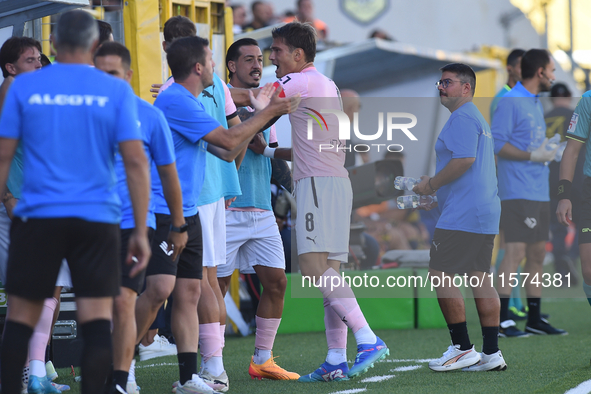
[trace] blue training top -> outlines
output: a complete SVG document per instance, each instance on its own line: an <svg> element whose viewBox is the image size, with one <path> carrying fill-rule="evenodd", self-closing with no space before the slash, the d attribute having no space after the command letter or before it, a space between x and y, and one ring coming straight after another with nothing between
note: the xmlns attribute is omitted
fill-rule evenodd
<svg viewBox="0 0 591 394"><path fill-rule="evenodd" d="M231 197L241 195L241 190L235 162L227 162L208 152L206 153L206 171L202 190L198 200L198 206L210 204L219 200L223 197ZM225 109L225 100L224 83L214 72L213 81L213 85L203 90L198 99L203 105L206 112L220 123L226 130L228 126Z"/></svg>
<svg viewBox="0 0 591 394"><path fill-rule="evenodd" d="M164 116L160 110L144 100L138 97L136 97L140 127L144 144L144 148L151 170L151 178L159 178L157 170L152 168L152 163L156 166L168 165L175 161L174 148L171 132ZM121 229L135 228L135 224L132 204L130 198L125 168L122 157L119 152L116 157L117 187L118 193L122 203L122 219L120 225ZM156 226L154 213L155 203L153 195L151 195L147 218L147 226L153 228Z"/></svg>
<svg viewBox="0 0 591 394"><path fill-rule="evenodd" d="M35 72L23 74L16 78L8 93L0 121L0 137L21 140L23 152L23 176L22 197L15 210L15 216L25 218L50 218L73 217L96 222L119 223L121 214L119 198L117 194L114 166L117 144L122 141L142 139L139 131L135 95L127 83L86 65L60 63Z"/></svg>
<svg viewBox="0 0 591 394"><path fill-rule="evenodd" d="M185 87L175 82L167 89L158 95L154 105L161 109L171 129L177 163L177 169L182 191L184 216L189 217L198 214L197 203L203 183L205 170L205 157L208 144L201 138L220 126L218 122L206 113L202 104ZM160 188L155 197L156 206L155 213L171 214Z"/></svg>
<svg viewBox="0 0 591 394"><path fill-rule="evenodd" d="M498 234L501 209L500 202L497 192L497 183L495 173L494 146L493 140L489 126L473 103L469 101L452 113L439 135L435 147L437 156L436 173L440 172L452 159L465 158L475 158L474 162L468 170L457 179L441 187L437 192L438 202L441 212L436 228L463 231L482 234Z"/></svg>
<svg viewBox="0 0 591 394"><path fill-rule="evenodd" d="M541 145L546 136L546 126L544 118L542 105L538 97L525 89L519 81L514 88L499 101L492 123L492 132L495 143L495 154L497 154L507 142L521 150L531 152ZM498 172L499 196L501 200L522 199L533 201L549 201L549 167L543 163L529 161L508 159L498 156Z"/></svg>

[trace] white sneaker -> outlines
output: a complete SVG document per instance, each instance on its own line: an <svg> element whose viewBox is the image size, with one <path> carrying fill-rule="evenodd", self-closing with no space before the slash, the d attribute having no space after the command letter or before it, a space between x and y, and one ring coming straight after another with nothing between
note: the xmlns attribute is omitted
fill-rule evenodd
<svg viewBox="0 0 591 394"><path fill-rule="evenodd" d="M143 361L154 358L164 356L177 355L177 349L176 345L170 343L166 338L162 336L156 335L154 338L154 342L148 346L141 345L140 343L139 348L140 361Z"/></svg>
<svg viewBox="0 0 591 394"><path fill-rule="evenodd" d="M222 392L224 393L228 391L229 387L229 380L225 370L219 376L215 377L207 370L202 370L199 375L205 383L214 390L218 392Z"/></svg>
<svg viewBox="0 0 591 394"><path fill-rule="evenodd" d="M463 368L463 371L503 371L507 369L507 365L502 354L500 350L492 354L488 355L483 353L479 353L481 358L479 362L469 367Z"/></svg>
<svg viewBox="0 0 591 394"><path fill-rule="evenodd" d="M206 384L197 374L193 374L191 380L186 381L184 385L178 384L175 392L178 394L210 394L217 393L213 389Z"/></svg>
<svg viewBox="0 0 591 394"><path fill-rule="evenodd" d="M130 366L127 383L126 386L126 390L127 394L140 394L140 389L137 385L135 378L135 359L133 359Z"/></svg>
<svg viewBox="0 0 591 394"><path fill-rule="evenodd" d="M429 362L429 369L436 371L449 371L459 369L473 365L480 361L480 354L474 350L474 346L468 350L460 350L460 345L453 345L453 343L443 355L442 357L436 360Z"/></svg>

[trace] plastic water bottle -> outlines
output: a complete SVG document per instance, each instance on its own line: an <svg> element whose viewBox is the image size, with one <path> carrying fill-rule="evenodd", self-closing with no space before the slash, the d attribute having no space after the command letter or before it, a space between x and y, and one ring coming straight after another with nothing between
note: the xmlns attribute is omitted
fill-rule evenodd
<svg viewBox="0 0 591 394"><path fill-rule="evenodd" d="M407 195L405 196L401 196L397 198L397 205L398 209L414 209L419 207L423 207L428 208L437 202L437 196L423 195L422 196L416 195Z"/></svg>
<svg viewBox="0 0 591 394"><path fill-rule="evenodd" d="M558 133L556 134L548 140L546 147L546 150L550 151L555 149L559 146L561 139L561 135Z"/></svg>
<svg viewBox="0 0 591 394"><path fill-rule="evenodd" d="M401 190L405 190L412 191L413 188L420 183L421 180L416 178L408 177L397 176L394 181L394 185L396 189Z"/></svg>

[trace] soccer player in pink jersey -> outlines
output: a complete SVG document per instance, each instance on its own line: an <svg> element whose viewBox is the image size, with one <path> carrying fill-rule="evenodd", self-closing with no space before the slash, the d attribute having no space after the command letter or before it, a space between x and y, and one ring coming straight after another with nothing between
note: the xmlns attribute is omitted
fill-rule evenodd
<svg viewBox="0 0 591 394"><path fill-rule="evenodd" d="M295 224L299 262L302 275L312 278L324 296L325 320L328 349L326 361L315 371L298 379L303 382L344 380L355 377L367 371L376 362L389 354L389 350L383 341L374 334L361 311L353 292L346 282L340 281L339 270L341 262L347 261L351 210L352 206L352 190L347 171L344 167L345 153L340 149L320 150L321 146L343 147L344 142L339 140L337 114L326 113L326 110L343 111L339 90L334 82L316 70L313 63L316 52L316 36L314 28L308 24L293 22L273 30L270 60L276 67L277 84L283 88L286 96L290 97L299 93L302 99L298 110L290 115L292 130L294 178L298 217ZM357 341L358 351L354 364L349 370L346 355L347 327L351 328ZM322 127L314 122L309 123L310 113L319 113L324 110Z"/></svg>

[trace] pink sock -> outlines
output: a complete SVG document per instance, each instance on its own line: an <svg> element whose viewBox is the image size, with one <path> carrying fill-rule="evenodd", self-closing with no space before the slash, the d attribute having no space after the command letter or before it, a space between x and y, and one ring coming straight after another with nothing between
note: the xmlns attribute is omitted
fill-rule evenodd
<svg viewBox="0 0 591 394"><path fill-rule="evenodd" d="M37 360L45 362L45 354L52 326L54 311L57 305L57 300L54 298L47 298L44 302L44 306L39 321L35 327L34 332L29 342L29 360ZM39 375L40 371L35 371L34 375L38 376L45 376L45 372L43 375Z"/></svg>
<svg viewBox="0 0 591 394"><path fill-rule="evenodd" d="M330 305L329 301L324 297L324 310L325 312L324 319L326 331L326 336L328 345L328 349L346 349L347 345L347 326L336 313Z"/></svg>
<svg viewBox="0 0 591 394"><path fill-rule="evenodd" d="M367 325L366 319L360 309L354 294L348 283L342 279L342 277L333 268L329 268L320 278L319 289L332 308L339 317L354 333L363 327Z"/></svg>
<svg viewBox="0 0 591 394"><path fill-rule="evenodd" d="M274 342L281 319L269 318L263 318L256 315L256 331L255 348L263 350L271 351L273 347Z"/></svg>
<svg viewBox="0 0 591 394"><path fill-rule="evenodd" d="M214 353L214 356L217 356L222 357L223 354L222 354L224 346L225 346L225 332L226 326L225 324L223 325L220 324L220 335L221 345L219 349L219 350Z"/></svg>
<svg viewBox="0 0 591 394"><path fill-rule="evenodd" d="M220 322L215 323L201 324L199 326L199 346L201 355L204 363L208 362L210 358L214 356L216 352L220 351L221 346L220 329Z"/></svg>

